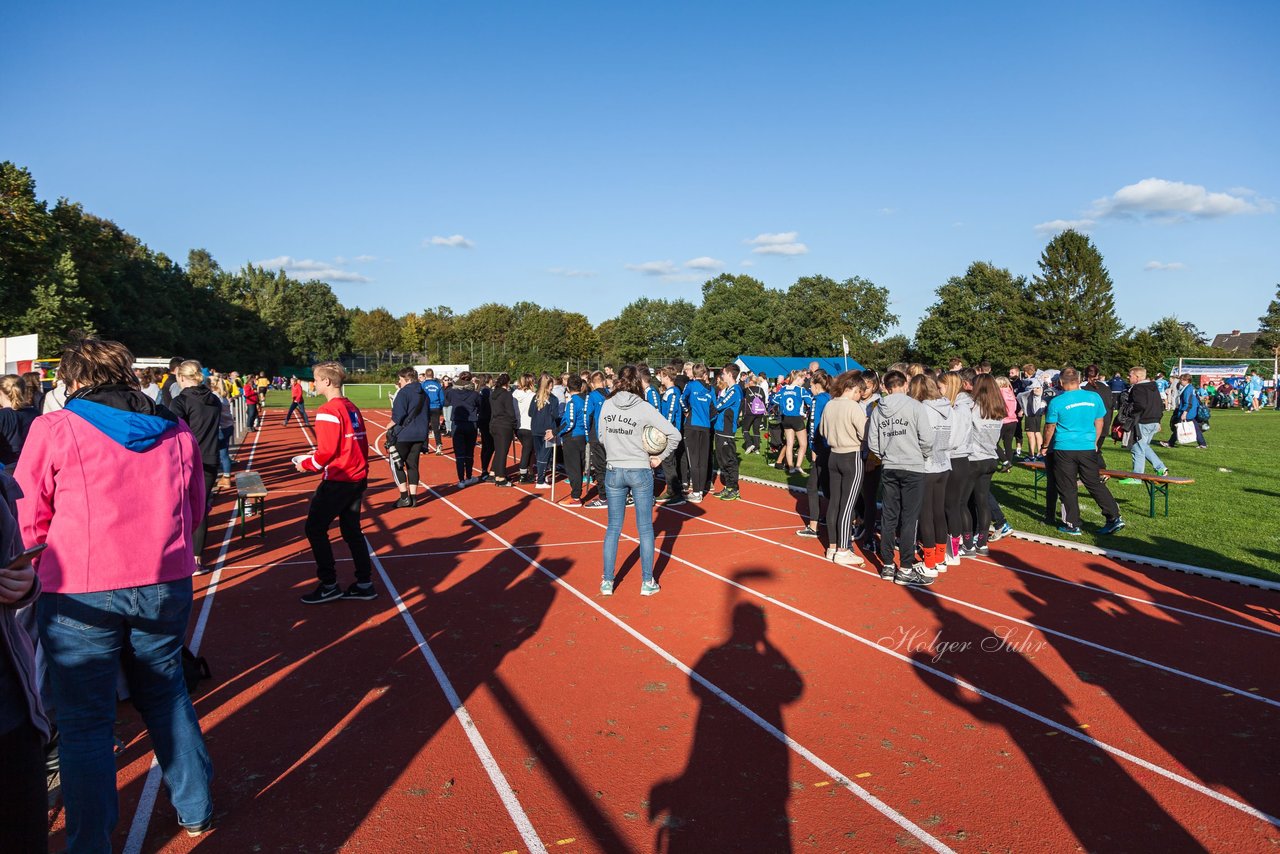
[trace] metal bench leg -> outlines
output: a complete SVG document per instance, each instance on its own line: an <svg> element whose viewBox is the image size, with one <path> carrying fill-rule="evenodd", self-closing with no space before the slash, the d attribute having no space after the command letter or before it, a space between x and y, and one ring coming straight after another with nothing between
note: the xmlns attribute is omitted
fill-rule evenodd
<svg viewBox="0 0 1280 854"><path fill-rule="evenodd" d="M1161 491L1164 497L1164 514L1167 519L1169 512L1169 484L1161 484ZM1154 510L1153 515L1154 517Z"/></svg>
<svg viewBox="0 0 1280 854"><path fill-rule="evenodd" d="M265 539L265 498L258 498L258 511L260 523L260 536Z"/></svg>
<svg viewBox="0 0 1280 854"><path fill-rule="evenodd" d="M1033 472L1034 477L1033 482L1033 501L1038 500L1038 490L1041 482L1046 476L1046 471L1042 469L1034 469Z"/></svg>
<svg viewBox="0 0 1280 854"><path fill-rule="evenodd" d="M245 508L245 501L242 497L237 499L237 515L240 532L240 539L243 540L245 533L245 524L244 520Z"/></svg>

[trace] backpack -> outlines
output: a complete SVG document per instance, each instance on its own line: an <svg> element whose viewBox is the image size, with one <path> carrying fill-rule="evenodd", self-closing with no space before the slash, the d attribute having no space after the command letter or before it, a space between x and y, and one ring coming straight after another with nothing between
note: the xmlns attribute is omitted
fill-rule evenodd
<svg viewBox="0 0 1280 854"><path fill-rule="evenodd" d="M763 415L766 411L765 401L763 395L757 387L753 393L749 393L748 410L752 415Z"/></svg>

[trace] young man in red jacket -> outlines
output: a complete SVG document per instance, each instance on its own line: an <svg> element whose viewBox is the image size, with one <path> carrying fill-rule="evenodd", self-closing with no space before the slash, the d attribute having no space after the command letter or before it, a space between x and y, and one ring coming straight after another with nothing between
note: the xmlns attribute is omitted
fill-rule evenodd
<svg viewBox="0 0 1280 854"><path fill-rule="evenodd" d="M294 376L292 383L292 401L287 411L284 421L286 426L296 410L305 427L311 426L308 420L306 407L303 397L303 388L300 380Z"/></svg>
<svg viewBox="0 0 1280 854"><path fill-rule="evenodd" d="M300 598L304 604L316 604L342 599L372 600L378 596L372 581L372 567L360 520L362 498L367 486L368 466L367 462L368 446L365 423L359 409L343 395L345 370L335 361L314 366L316 390L327 399L315 415L316 450L312 455L294 458L299 472L321 472L322 479L310 504L305 531L316 560L319 583L314 591ZM356 581L344 592L337 583L335 559L329 537L329 527L336 516L341 534L351 553L355 568Z"/></svg>

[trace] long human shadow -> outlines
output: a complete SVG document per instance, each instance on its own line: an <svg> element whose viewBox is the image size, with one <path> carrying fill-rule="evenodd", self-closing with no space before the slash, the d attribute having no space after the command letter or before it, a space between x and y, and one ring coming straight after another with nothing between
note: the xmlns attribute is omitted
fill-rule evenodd
<svg viewBox="0 0 1280 854"><path fill-rule="evenodd" d="M659 782L650 790L650 820L658 823L654 850L678 854L685 852L788 852L792 851L788 805L791 794L788 747L775 738L762 738L758 726L692 678L689 687L701 703L689 756L681 776ZM732 607L731 638L706 652L692 669L744 704L779 730L785 732L782 709L800 698L805 683L786 658L768 639L765 612L754 603L740 602Z"/></svg>
<svg viewBox="0 0 1280 854"><path fill-rule="evenodd" d="M1280 795L1271 770L1280 760L1280 711L1252 700L1221 696L1222 690L1204 686L1188 686L1182 678L1103 661L1107 654L1053 635L1043 636L1081 679L1106 691L1132 721L1198 779L1208 785L1229 789L1254 807L1274 816L1280 809ZM1201 661L1222 658L1233 663L1259 654L1258 640L1241 631L1209 625L1169 611L1158 617L1145 613L1126 601L1098 593L1082 604L1073 599L1074 611L1100 614L1120 624L1126 635L1169 647L1173 660L1161 662L1184 667L1210 678L1223 676L1177 660L1177 649L1197 646L1204 652ZM1029 574L1020 576L1027 592L1013 595L1030 613L1029 621L1050 626L1061 619L1060 584ZM1269 678L1240 686L1245 689L1257 688L1263 696L1275 697L1280 691L1280 682L1273 667ZM1235 617L1230 611L1220 610L1221 619ZM1105 602L1106 611L1095 608Z"/></svg>
<svg viewBox="0 0 1280 854"><path fill-rule="evenodd" d="M913 668L923 684L970 717L1003 729L1026 757L1061 817L1086 851L1147 851L1156 838L1162 851L1202 851L1205 847L1162 807L1110 754L1069 737L1048 737L1043 726L918 668ZM1083 723L1074 716L1068 696L1021 653L1010 650L990 651L990 629L947 607L946 602L920 589L907 587L912 599L935 615L940 625L940 638L947 645L941 654L919 648L911 653L914 660L959 679L981 686L998 666L1003 681L1021 687L1016 701L1067 727L1076 729Z"/></svg>

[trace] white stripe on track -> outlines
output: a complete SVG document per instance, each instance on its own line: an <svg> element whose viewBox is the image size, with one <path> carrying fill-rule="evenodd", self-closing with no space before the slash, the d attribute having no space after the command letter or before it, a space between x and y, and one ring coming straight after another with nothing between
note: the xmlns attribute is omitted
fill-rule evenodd
<svg viewBox="0 0 1280 854"><path fill-rule="evenodd" d="M159 791L162 775L157 759L153 756L123 850L123 854L140 854ZM203 595L200 613L188 647L194 654L198 654L209 617L223 567L238 516L238 504L233 507L226 532L217 557L212 575ZM261 431L254 432L254 438L245 469L251 469Z"/></svg>
<svg viewBox="0 0 1280 854"><path fill-rule="evenodd" d="M696 671L686 665L665 649L618 618L546 568L537 560L509 542L428 485L427 489L437 498L558 585L650 649L661 658L698 683L818 769L933 850L950 853L951 849L845 775Z"/></svg>
<svg viewBox="0 0 1280 854"><path fill-rule="evenodd" d="M1253 817L1280 827L1280 818L1274 817L1232 797L1220 793L1204 785L1100 740L1091 737L1074 728L1050 719L1012 701L888 648L811 614L662 549L654 549L672 560L731 586L770 604L788 611L861 644L930 674L1099 749L1130 762ZM560 505L553 505L558 509L599 527L608 527L590 518ZM638 542L637 538L623 532L622 537L632 542Z"/></svg>

